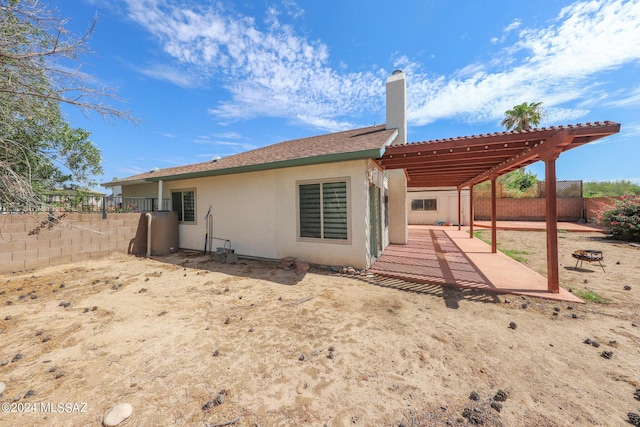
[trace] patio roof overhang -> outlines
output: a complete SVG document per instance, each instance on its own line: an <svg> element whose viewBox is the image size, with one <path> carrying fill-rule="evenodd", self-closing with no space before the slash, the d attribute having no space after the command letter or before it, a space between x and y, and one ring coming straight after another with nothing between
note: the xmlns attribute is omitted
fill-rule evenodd
<svg viewBox="0 0 640 427"><path fill-rule="evenodd" d="M384 154L378 161L384 169L394 169L401 168L406 170L408 187L430 187L453 186L459 189L472 186L541 160L556 159L562 152L619 132L621 124L607 121L591 123L534 129L523 131L499 132L491 134L469 136L388 146Z"/></svg>

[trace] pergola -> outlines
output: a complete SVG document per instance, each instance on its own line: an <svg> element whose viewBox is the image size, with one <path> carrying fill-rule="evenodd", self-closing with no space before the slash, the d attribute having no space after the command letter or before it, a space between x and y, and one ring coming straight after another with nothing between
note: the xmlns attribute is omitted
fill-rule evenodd
<svg viewBox="0 0 640 427"><path fill-rule="evenodd" d="M556 194L556 159L565 151L619 132L621 124L608 121L591 123L487 134L411 143L389 146L378 161L384 169L405 169L408 187L436 187L449 186L458 188L458 227L460 227L460 193L463 188L470 188L470 238L473 238L473 187L482 182L491 180L492 253L496 253L496 179L504 174L539 161L545 162L545 179L548 291L559 293Z"/></svg>

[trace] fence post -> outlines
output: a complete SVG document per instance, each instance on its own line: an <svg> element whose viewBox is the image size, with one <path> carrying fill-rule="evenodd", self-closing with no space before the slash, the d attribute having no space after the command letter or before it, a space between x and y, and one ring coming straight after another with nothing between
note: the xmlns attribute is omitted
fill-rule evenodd
<svg viewBox="0 0 640 427"><path fill-rule="evenodd" d="M102 219L107 219L106 206L106 196L103 196L102 199Z"/></svg>
<svg viewBox="0 0 640 427"><path fill-rule="evenodd" d="M52 222L54 219L52 201L52 197L50 193L47 198L48 200L49 209L48 216L48 222Z"/></svg>

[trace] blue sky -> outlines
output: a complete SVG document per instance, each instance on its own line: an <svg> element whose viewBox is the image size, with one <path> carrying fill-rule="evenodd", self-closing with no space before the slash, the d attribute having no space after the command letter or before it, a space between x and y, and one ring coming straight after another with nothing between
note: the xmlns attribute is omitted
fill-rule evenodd
<svg viewBox="0 0 640 427"><path fill-rule="evenodd" d="M640 183L640 1L572 1L550 0L531 2L504 0L449 2L438 0L389 1L385 0L270 1L124 0L78 0L52 2L73 32L83 33L97 14L99 20L89 43L93 53L81 57L83 72L91 74L96 85L114 87L123 101L114 103L140 119L138 126L118 120L107 122L92 114L86 116L71 107L63 108L72 125L92 132L92 141L102 150L105 174L98 181L105 182L150 170L205 161L217 155L225 156L286 140L385 122L385 78L398 68L407 74L409 133L410 142L500 131L504 111L523 102L543 102L547 114L540 126L548 126L610 120L622 123L621 133L563 154L557 162L559 179L609 180L630 179ZM543 165L533 165L531 169L543 178Z"/></svg>

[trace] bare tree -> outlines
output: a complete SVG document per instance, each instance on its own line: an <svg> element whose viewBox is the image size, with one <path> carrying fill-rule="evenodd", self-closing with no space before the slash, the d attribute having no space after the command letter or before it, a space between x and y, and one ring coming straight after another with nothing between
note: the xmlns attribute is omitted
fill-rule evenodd
<svg viewBox="0 0 640 427"><path fill-rule="evenodd" d="M42 189L53 182L62 182L66 178L86 183L91 172L101 172L99 151L88 139L88 133L80 129L72 129L63 118L60 109L61 103L76 106L86 114L94 112L106 119L116 118L136 122L129 111L121 110L104 101L115 102L119 100L110 88L97 86L92 76L83 72L80 57L89 53L87 42L96 25L95 17L84 35L77 36L66 29L67 21L60 18L56 12L37 0L0 0L0 210L13 204L27 206L38 201L38 195Z"/></svg>

